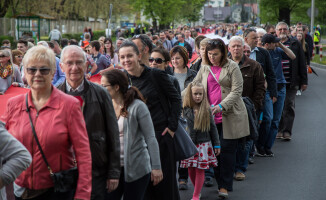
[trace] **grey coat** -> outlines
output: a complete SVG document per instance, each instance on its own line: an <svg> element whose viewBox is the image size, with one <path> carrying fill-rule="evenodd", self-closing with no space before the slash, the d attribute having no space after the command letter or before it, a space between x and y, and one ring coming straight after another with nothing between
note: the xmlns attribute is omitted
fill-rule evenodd
<svg viewBox="0 0 326 200"><path fill-rule="evenodd" d="M14 181L21 173L23 171L28 168L32 160L31 156L27 149L6 130L4 123L0 121L0 178L4 185L8 185ZM6 200L5 188L0 189L0 200Z"/></svg>
<svg viewBox="0 0 326 200"><path fill-rule="evenodd" d="M161 165L160 160L158 143L155 137L155 133L151 118L150 113L145 103L139 100L134 100L132 104L128 108L128 116L124 120L123 124L124 144L124 173L126 182L132 182L138 179L151 172L152 169L161 169Z"/></svg>

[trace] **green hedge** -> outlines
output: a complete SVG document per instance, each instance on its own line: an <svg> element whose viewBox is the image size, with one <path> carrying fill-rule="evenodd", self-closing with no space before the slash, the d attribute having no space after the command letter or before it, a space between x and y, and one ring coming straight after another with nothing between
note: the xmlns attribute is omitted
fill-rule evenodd
<svg viewBox="0 0 326 200"><path fill-rule="evenodd" d="M10 36L6 36L2 35L1 37L0 35L0 47L2 45L2 41L5 40L9 40L11 44L11 46L15 46L16 44L14 37Z"/></svg>
<svg viewBox="0 0 326 200"><path fill-rule="evenodd" d="M82 40L81 39L82 33L78 33L76 34L62 34L62 38L72 39L76 39L78 41ZM105 31L93 31L93 36L92 40L98 40L101 36L105 36ZM112 36L112 40L114 41L116 40L115 36Z"/></svg>

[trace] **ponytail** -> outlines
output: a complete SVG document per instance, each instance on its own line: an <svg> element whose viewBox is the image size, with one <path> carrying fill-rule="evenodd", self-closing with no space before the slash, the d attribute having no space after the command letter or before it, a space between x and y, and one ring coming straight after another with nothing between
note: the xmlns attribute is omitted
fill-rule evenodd
<svg viewBox="0 0 326 200"><path fill-rule="evenodd" d="M124 104L122 108L121 107L120 115L124 117L127 117L128 115L128 110L127 112L128 107L132 104L135 99L138 99L144 102L145 104L145 100L143 96L139 90L136 87L132 86L128 86L128 87L127 91L123 94Z"/></svg>

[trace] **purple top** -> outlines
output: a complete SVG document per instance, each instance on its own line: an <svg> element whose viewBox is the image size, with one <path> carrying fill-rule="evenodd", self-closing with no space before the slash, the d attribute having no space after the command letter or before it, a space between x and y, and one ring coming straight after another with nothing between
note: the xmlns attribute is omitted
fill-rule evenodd
<svg viewBox="0 0 326 200"><path fill-rule="evenodd" d="M221 89L220 85L215 79L211 73L209 73L207 81L207 91L208 99L211 106L212 104L216 106L217 105L222 101ZM219 78L221 71L222 68L218 66L212 66L211 69L212 71L215 75L217 80L219 80ZM214 118L215 124L219 124L222 123L222 112L215 114Z"/></svg>

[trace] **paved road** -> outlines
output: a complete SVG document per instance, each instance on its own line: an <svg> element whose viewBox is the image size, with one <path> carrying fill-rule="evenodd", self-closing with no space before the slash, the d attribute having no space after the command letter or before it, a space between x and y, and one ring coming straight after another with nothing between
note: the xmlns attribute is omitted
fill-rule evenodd
<svg viewBox="0 0 326 200"><path fill-rule="evenodd" d="M289 142L280 141L276 141L274 148L275 157L271 158L255 158L255 165L250 165L246 174L247 176L246 180L242 182L234 182L234 191L230 193L230 200L326 200L326 89L326 70L316 69L320 77L309 75L309 89L296 99L296 119L295 119L293 140ZM216 185L210 188L203 188L202 193L202 200L217 200L217 189ZM180 191L181 200L190 200L193 192L192 183L187 183L191 188L187 191Z"/></svg>

